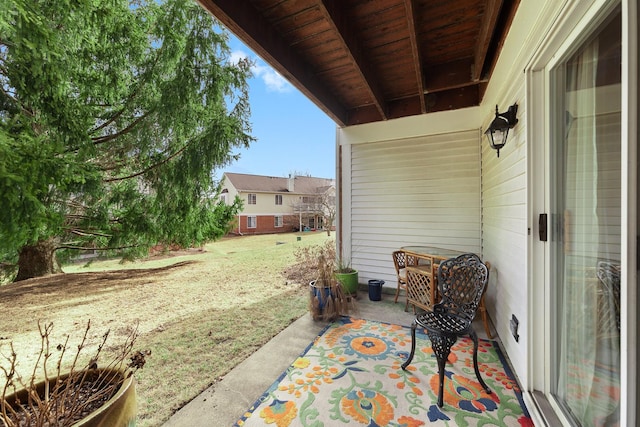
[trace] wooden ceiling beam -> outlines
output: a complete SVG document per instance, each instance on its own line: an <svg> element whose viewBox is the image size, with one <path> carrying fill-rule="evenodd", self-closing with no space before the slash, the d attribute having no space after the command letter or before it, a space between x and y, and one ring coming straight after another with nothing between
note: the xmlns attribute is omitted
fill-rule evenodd
<svg viewBox="0 0 640 427"><path fill-rule="evenodd" d="M480 105L479 88L479 84L465 87L453 89L441 92L433 93L425 95L427 106L427 113L442 111L452 110L476 106Z"/></svg>
<svg viewBox="0 0 640 427"><path fill-rule="evenodd" d="M356 108L349 110L349 116L347 126L362 124L370 123L379 121L379 114L377 110L372 104L368 106L356 107Z"/></svg>
<svg viewBox="0 0 640 427"><path fill-rule="evenodd" d="M460 88L476 85L481 80L473 81L472 77L474 65L471 59L465 59L430 67L425 70L425 93L431 93Z"/></svg>
<svg viewBox="0 0 640 427"><path fill-rule="evenodd" d="M418 43L414 0L404 0L407 22L407 27L409 34L414 66L416 76L417 90L417 94L423 94L425 90L424 87L424 77L422 67L423 62ZM421 113L426 113L426 106L424 96L419 96L420 108Z"/></svg>
<svg viewBox="0 0 640 427"><path fill-rule="evenodd" d="M364 83L371 97L373 104L377 110L382 120L388 119L388 111L383 94L379 84L379 80L375 74L373 69L368 62L363 48L358 40L357 35L352 29L344 12L343 8L344 2L341 0L322 0L320 9L325 18L330 24L335 35L339 38L347 53L351 62Z"/></svg>
<svg viewBox="0 0 640 427"><path fill-rule="evenodd" d="M453 89L421 96L415 96L389 101L389 111L390 119L419 115L423 114L421 104L426 103L426 113L431 113L441 111L445 111L478 106L480 102L480 90L483 83L460 88ZM374 106L367 106L353 109L349 111L349 116L348 125L353 125L369 123L378 121L376 112Z"/></svg>
<svg viewBox="0 0 640 427"><path fill-rule="evenodd" d="M260 15L255 9L250 2L234 0L198 0L200 4L261 57L328 115L340 126L347 125L348 111L343 105L332 93L316 76L312 68L300 57L294 53L269 22Z"/></svg>
<svg viewBox="0 0 640 427"><path fill-rule="evenodd" d="M425 96L413 96L399 100L391 101L390 100L389 105L391 118L398 118L410 116L419 115L426 113L426 108ZM425 108L425 110L423 113L423 108Z"/></svg>
<svg viewBox="0 0 640 427"><path fill-rule="evenodd" d="M503 3L503 0L487 0L485 11L482 18L482 21L474 54L473 68L471 77L474 82L480 81L485 76L482 76L489 49L495 29L499 19Z"/></svg>

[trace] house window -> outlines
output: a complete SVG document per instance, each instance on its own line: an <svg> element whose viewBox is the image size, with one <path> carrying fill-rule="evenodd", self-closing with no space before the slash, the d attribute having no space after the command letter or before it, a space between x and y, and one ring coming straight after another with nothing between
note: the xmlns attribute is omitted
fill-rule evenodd
<svg viewBox="0 0 640 427"><path fill-rule="evenodd" d="M275 204L278 205L282 205L282 195L278 194L276 194L275 197Z"/></svg>
<svg viewBox="0 0 640 427"><path fill-rule="evenodd" d="M247 219L247 228L256 228L257 226L257 220L256 216L248 216Z"/></svg>
<svg viewBox="0 0 640 427"><path fill-rule="evenodd" d="M275 216L274 219L274 227L278 228L283 226L283 217L281 216Z"/></svg>
<svg viewBox="0 0 640 427"><path fill-rule="evenodd" d="M307 196L303 196L302 198L302 202L307 204L311 204L318 203L318 199L317 197Z"/></svg>
<svg viewBox="0 0 640 427"><path fill-rule="evenodd" d="M248 196L248 204L252 204L255 205L256 203L256 194L252 193L249 193Z"/></svg>

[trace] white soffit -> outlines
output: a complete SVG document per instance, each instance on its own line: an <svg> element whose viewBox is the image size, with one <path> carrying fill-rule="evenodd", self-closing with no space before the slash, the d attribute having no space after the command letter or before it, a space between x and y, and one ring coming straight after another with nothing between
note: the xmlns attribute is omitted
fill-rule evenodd
<svg viewBox="0 0 640 427"><path fill-rule="evenodd" d="M463 109L444 111L407 117L384 121L346 127L337 129L339 143L343 145L403 139L421 136L442 134L466 130L479 129L486 118L479 107L472 107Z"/></svg>

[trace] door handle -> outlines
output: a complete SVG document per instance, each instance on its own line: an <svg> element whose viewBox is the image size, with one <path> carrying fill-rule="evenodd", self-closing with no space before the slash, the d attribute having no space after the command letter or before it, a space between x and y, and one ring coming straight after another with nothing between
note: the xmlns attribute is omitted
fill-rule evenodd
<svg viewBox="0 0 640 427"><path fill-rule="evenodd" d="M547 241L548 234L547 231L547 214L545 213L539 215L539 235L540 241Z"/></svg>

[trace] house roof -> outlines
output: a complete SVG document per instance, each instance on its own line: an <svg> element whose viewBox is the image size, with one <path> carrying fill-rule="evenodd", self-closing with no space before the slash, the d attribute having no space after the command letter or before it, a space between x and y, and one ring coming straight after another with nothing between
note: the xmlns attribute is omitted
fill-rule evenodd
<svg viewBox="0 0 640 427"><path fill-rule="evenodd" d="M380 121L395 118L480 105L482 99L520 0L218 0L199 0L201 4L246 44L287 79L341 126Z"/></svg>
<svg viewBox="0 0 640 427"><path fill-rule="evenodd" d="M291 178L267 176L244 174L225 172L225 176L237 191L242 192L258 192L281 193L304 194L312 195L323 194L336 184L331 179L302 176L296 176ZM289 191L289 180L293 178L293 191Z"/></svg>

